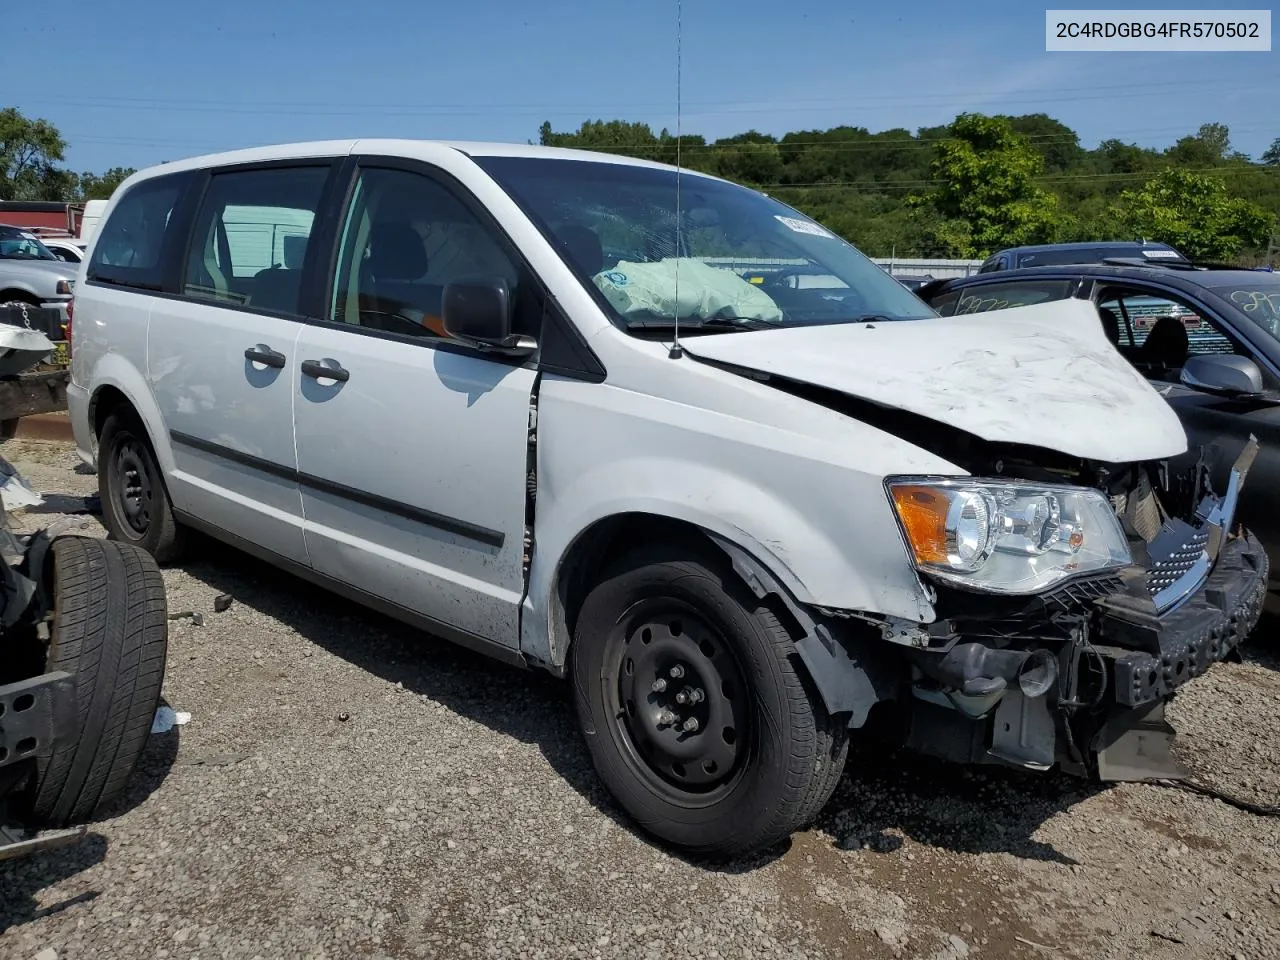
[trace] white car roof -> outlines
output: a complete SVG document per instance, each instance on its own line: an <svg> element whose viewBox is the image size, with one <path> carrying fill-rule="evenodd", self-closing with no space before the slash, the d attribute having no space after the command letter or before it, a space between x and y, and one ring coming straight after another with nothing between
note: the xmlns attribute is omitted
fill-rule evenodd
<svg viewBox="0 0 1280 960"><path fill-rule="evenodd" d="M166 173L232 164L251 163L282 159L298 159L315 156L339 156L359 151L412 158L418 156L425 145L448 147L472 157L506 157L553 158L675 171L674 166L643 159L585 150L515 143L416 139L352 139L299 142L262 146L191 157L147 168L134 175L140 180ZM682 168L683 174L710 179L722 179Z"/></svg>

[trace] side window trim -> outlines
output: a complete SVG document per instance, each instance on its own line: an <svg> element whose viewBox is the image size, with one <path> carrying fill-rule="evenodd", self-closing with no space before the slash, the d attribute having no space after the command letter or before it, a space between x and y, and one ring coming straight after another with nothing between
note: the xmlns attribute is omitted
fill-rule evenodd
<svg viewBox="0 0 1280 960"><path fill-rule="evenodd" d="M342 197L331 205L330 241L326 243L327 259L313 286L318 302L316 311L305 319L308 323L420 347L478 357L497 363L541 370L598 383L605 379L605 369L576 326L559 309L547 285L526 258L523 251L483 202L461 181L447 171L425 161L379 154L352 154L343 166ZM328 318L328 305L333 302L340 281L341 238L355 202L361 171L378 169L420 174L452 195L490 236L518 273L521 283L527 283L540 311L541 323L538 338L539 348L532 358L510 358L482 350L449 338L425 337L355 326Z"/></svg>

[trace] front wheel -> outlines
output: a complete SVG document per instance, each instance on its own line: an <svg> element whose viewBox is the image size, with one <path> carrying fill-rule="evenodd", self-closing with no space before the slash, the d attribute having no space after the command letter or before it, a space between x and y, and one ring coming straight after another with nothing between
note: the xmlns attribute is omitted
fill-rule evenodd
<svg viewBox="0 0 1280 960"><path fill-rule="evenodd" d="M174 518L166 486L149 438L139 418L130 411L119 411L108 415L99 439L98 471L103 523L112 539L139 547L161 563L177 559L183 546L184 532Z"/></svg>
<svg viewBox="0 0 1280 960"><path fill-rule="evenodd" d="M636 550L615 563L585 600L578 618L572 658L577 711L597 772L618 802L646 832L687 853L717 857L742 856L778 843L808 824L833 793L847 755L847 730L827 713L798 661L792 638L772 610L743 586L727 562L710 553L696 553L674 546Z"/></svg>

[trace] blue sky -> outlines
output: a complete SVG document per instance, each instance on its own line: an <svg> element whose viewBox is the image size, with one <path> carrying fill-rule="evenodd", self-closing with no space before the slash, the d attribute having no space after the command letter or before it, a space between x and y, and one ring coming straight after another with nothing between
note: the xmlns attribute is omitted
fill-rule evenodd
<svg viewBox="0 0 1280 960"><path fill-rule="evenodd" d="M619 117L676 129L676 1L554 0L522 5L511 0L366 0L338 3L333 0L66 0L58 6L6 3L5 58L0 103L55 122L69 141L67 164L78 171L147 164L233 147L324 137L387 136L533 140L544 118L557 130L574 129L583 119ZM1046 53L1043 4L919 0L911 5L821 0L683 0L683 130L715 138L753 128L774 133L847 124L879 129L942 124L964 110L1017 113L1046 112L1073 127L1088 147L1107 137L1162 147L1210 120L1229 124L1234 147L1257 157L1280 132L1280 53Z"/></svg>

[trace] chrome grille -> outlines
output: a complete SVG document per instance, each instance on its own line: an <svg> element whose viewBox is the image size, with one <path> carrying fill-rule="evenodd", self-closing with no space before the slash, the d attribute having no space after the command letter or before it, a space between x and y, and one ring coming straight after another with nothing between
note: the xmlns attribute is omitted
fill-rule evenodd
<svg viewBox="0 0 1280 960"><path fill-rule="evenodd" d="M1147 579L1148 590L1154 596L1173 584L1196 567L1203 557L1210 533L1206 528L1193 532L1186 542L1170 553L1166 559L1155 561L1148 572Z"/></svg>

